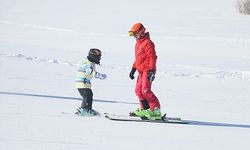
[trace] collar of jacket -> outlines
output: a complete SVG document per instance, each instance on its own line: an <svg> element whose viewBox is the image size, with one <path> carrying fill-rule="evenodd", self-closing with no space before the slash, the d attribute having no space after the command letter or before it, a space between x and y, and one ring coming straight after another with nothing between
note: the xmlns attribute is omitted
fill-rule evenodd
<svg viewBox="0 0 250 150"><path fill-rule="evenodd" d="M138 39L137 40L138 42L142 42L146 39L150 39L150 35L149 32L146 32L145 35Z"/></svg>

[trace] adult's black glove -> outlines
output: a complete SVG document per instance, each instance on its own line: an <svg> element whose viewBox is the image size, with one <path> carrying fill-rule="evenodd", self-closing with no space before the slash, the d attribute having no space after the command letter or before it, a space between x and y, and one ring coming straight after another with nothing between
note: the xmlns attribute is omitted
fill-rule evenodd
<svg viewBox="0 0 250 150"><path fill-rule="evenodd" d="M135 78L134 75L136 71L136 70L133 66L130 72L129 77L133 80Z"/></svg>
<svg viewBox="0 0 250 150"><path fill-rule="evenodd" d="M156 70L153 69L149 70L148 75L148 79L151 83L155 78L155 71Z"/></svg>

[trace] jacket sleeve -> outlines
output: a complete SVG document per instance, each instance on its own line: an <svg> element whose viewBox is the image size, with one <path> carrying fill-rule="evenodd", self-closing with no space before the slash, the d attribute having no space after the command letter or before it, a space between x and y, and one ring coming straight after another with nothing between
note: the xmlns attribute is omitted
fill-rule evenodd
<svg viewBox="0 0 250 150"><path fill-rule="evenodd" d="M88 75L91 75L94 70L93 69L91 65L87 65L85 69L85 73Z"/></svg>
<svg viewBox="0 0 250 150"><path fill-rule="evenodd" d="M135 48L135 56L134 54L135 58L133 59L135 59L132 67L136 69L137 71L136 64L136 45Z"/></svg>
<svg viewBox="0 0 250 150"><path fill-rule="evenodd" d="M146 46L145 48L146 50L147 55L149 59L149 69L152 69L156 70L156 63L157 57L155 49L155 46L153 42L149 42Z"/></svg>
<svg viewBox="0 0 250 150"><path fill-rule="evenodd" d="M136 69L136 65L135 64L137 63L134 62L132 67Z"/></svg>

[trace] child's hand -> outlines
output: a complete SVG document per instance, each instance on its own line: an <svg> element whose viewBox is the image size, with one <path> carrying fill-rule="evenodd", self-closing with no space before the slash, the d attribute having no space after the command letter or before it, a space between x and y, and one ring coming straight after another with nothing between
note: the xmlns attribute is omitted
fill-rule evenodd
<svg viewBox="0 0 250 150"><path fill-rule="evenodd" d="M95 77L100 79L103 80L107 78L107 75L105 74L99 73L97 72L95 76Z"/></svg>

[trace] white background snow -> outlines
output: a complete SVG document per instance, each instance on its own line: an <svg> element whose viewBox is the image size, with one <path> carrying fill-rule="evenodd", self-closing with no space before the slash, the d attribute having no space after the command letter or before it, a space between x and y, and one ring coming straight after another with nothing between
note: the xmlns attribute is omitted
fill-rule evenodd
<svg viewBox="0 0 250 150"><path fill-rule="evenodd" d="M107 150L158 149L185 150L249 150L250 144L250 16L240 15L237 11L234 0L160 0L156 1L142 0L128 0L124 1L108 0L70 0L0 0L0 150L7 150ZM92 107L102 113L107 112L119 114L126 114L138 107L138 100L134 93L135 81L130 80L128 76L134 57L134 48L135 40L126 34L135 22L142 22L151 34L151 39L155 42L158 59L157 65L158 69L157 75L153 85L153 90L161 102L162 110L170 116L179 117L190 121L190 125L125 122L117 122L108 120L102 117L79 117L72 114L81 103L81 98L74 86L75 75L79 65L86 56L89 49L95 47L100 48L103 52L102 65L96 69L109 75L106 81L93 80L94 103Z"/></svg>

